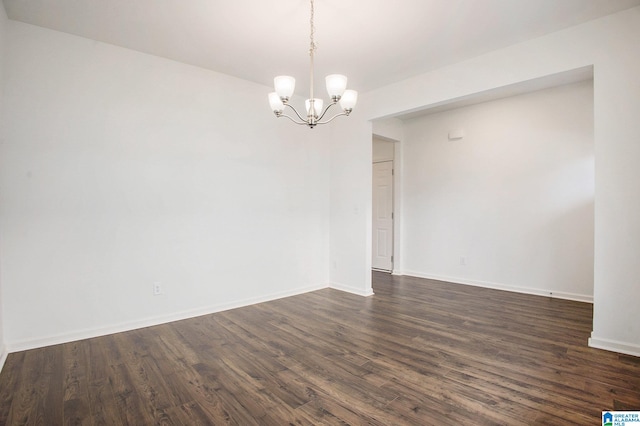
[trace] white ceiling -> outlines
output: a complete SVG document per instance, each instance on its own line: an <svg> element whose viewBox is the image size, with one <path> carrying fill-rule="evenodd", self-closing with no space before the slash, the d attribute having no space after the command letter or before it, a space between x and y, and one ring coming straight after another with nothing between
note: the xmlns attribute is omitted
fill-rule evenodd
<svg viewBox="0 0 640 426"><path fill-rule="evenodd" d="M316 74L318 78L331 73L343 73L349 77L349 88L366 91L455 62L638 5L639 0L315 0L316 43ZM275 75L286 74L295 76L301 83L308 82L309 0L3 0L9 18L152 54L228 74L270 86Z"/></svg>

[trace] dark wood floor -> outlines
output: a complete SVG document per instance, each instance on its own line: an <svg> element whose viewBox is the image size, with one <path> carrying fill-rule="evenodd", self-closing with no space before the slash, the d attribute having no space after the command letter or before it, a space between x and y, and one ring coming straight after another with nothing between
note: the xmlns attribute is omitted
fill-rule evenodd
<svg viewBox="0 0 640 426"><path fill-rule="evenodd" d="M270 425L300 424L447 425L477 425L600 424L601 410L640 410L640 359L586 347L591 327L592 307L588 304L375 273L373 297L363 298L331 289L145 329L11 354L0 376L0 424L191 425L207 424Z"/></svg>

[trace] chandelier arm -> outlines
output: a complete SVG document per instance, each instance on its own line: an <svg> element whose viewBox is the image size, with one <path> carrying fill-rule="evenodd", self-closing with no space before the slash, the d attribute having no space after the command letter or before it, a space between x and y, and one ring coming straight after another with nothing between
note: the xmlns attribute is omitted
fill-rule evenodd
<svg viewBox="0 0 640 426"><path fill-rule="evenodd" d="M342 112L342 113L337 114L332 117L329 119L323 122L318 121L316 124L326 124L332 121L336 118L340 116L347 116L350 114L346 112Z"/></svg>
<svg viewBox="0 0 640 426"><path fill-rule="evenodd" d="M308 121L303 118L298 112L295 108L288 103L284 105L287 106L293 110L293 111L297 116L303 123L307 123Z"/></svg>
<svg viewBox="0 0 640 426"><path fill-rule="evenodd" d="M336 101L332 101L331 103L327 105L322 113L318 118L317 120L319 125L324 123L319 123L326 114L329 109L338 102Z"/></svg>
<svg viewBox="0 0 640 426"><path fill-rule="evenodd" d="M278 118L283 117L285 117L292 121L293 123L301 125L308 125L308 122L304 121L298 121L296 120L292 117L288 115L284 114L281 114L277 116Z"/></svg>

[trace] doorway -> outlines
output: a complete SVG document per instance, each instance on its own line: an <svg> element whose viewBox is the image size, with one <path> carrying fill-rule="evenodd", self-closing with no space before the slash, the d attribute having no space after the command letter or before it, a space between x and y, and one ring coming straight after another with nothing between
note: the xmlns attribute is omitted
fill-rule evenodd
<svg viewBox="0 0 640 426"><path fill-rule="evenodd" d="M394 269L394 177L395 143L374 136L373 141L372 188L372 269L391 273Z"/></svg>

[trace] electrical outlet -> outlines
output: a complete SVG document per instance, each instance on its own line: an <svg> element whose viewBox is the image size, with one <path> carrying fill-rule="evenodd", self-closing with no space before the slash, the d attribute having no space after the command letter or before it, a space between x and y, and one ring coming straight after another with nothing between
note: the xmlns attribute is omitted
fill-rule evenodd
<svg viewBox="0 0 640 426"><path fill-rule="evenodd" d="M155 296L162 295L163 293L163 291L162 286L160 282L154 282L153 287L153 295Z"/></svg>

